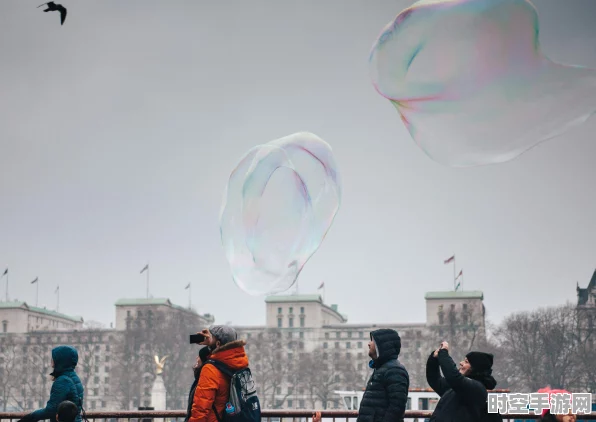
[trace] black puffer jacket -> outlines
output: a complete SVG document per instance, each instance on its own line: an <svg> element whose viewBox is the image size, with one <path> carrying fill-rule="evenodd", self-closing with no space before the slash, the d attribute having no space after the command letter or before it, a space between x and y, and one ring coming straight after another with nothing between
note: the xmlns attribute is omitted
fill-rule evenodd
<svg viewBox="0 0 596 422"><path fill-rule="evenodd" d="M397 331L389 329L381 329L371 332L371 337L376 343L378 358L368 364L375 370L369 380L361 402L357 422L394 422L403 421L404 414L406 407L409 385L409 375L404 366L397 360L401 347L401 341Z"/></svg>
<svg viewBox="0 0 596 422"><path fill-rule="evenodd" d="M477 422L484 419L486 411L486 403L488 395L487 389L494 389L497 383L490 373L490 371L482 373L473 373L469 376L463 376L458 370L454 362L445 349L441 349L435 359L432 352L427 362L426 373L427 381L431 388L441 397L430 419L431 422ZM443 373L444 377L440 376L439 368Z"/></svg>

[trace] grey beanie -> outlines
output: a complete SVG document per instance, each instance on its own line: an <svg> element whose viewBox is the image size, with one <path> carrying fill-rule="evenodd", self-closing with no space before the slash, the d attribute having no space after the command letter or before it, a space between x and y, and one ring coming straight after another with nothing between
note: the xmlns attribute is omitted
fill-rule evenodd
<svg viewBox="0 0 596 422"><path fill-rule="evenodd" d="M214 338L220 341L221 345L224 345L230 342L237 340L237 333L235 329L229 326L221 325L218 325L209 327L209 331Z"/></svg>

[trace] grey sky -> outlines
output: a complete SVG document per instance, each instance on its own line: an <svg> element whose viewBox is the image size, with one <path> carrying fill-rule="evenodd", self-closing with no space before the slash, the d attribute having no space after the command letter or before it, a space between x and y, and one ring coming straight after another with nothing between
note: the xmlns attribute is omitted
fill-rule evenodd
<svg viewBox="0 0 596 422"><path fill-rule="evenodd" d="M412 1L229 1L63 1L70 14L62 28L57 14L37 10L38 0L3 1L0 28L0 267L10 267L10 296L35 303L35 287L29 282L39 276L40 303L55 308L55 286L60 285L61 311L108 323L114 320L114 302L121 297L145 297L145 279L139 272L149 261L151 294L185 305L189 300L184 285L193 282L193 303L222 322L264 324L264 298L248 296L233 285L219 238L218 216L227 177L240 158L250 147L302 130L311 131L332 144L343 183L343 204L322 246L306 266L299 281L300 292L313 292L324 280L327 303L338 303L351 322L404 322L424 320L424 291L452 289L453 269L442 261L456 252L458 269L464 269L464 289L483 290L489 319L497 321L510 312L575 300L576 281L585 286L596 266L595 119L560 138L544 144L503 165L454 170L433 162L414 144L391 104L376 93L369 80L367 60L370 47L383 26ZM535 0L541 19L541 44L547 55L557 61L596 68L596 1Z"/></svg>

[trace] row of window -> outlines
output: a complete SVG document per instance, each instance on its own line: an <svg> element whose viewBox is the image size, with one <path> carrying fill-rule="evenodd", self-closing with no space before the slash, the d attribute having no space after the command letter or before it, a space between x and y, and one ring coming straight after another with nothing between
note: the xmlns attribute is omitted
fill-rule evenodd
<svg viewBox="0 0 596 422"><path fill-rule="evenodd" d="M289 316L288 321L288 327L290 328L294 328L294 318L291 316ZM300 326L301 328L305 327L305 317L304 315L300 315ZM278 328L283 328L283 319L282 317L278 317L278 325L277 323Z"/></svg>
<svg viewBox="0 0 596 422"><path fill-rule="evenodd" d="M345 348L347 349L351 349L351 342L346 342L345 344ZM363 343L361 342L357 342L357 349L361 349L363 347ZM340 348L340 342L335 342L334 345L336 349ZM323 344L323 348L326 349L328 348L328 342L324 342Z"/></svg>
<svg viewBox="0 0 596 422"><path fill-rule="evenodd" d="M36 354L43 353L46 351L49 352L51 348L44 349L44 347L36 346L28 346L22 345L22 353L26 353L31 350ZM87 351L87 352L91 351L91 346L88 344L78 344L77 347L80 351ZM95 345L93 349L95 353L101 353L101 345ZM109 353L110 351L110 345L105 343L105 351ZM95 356L96 360L99 360L99 356ZM4 350L3 346L1 350ZM107 358L105 362L108 362Z"/></svg>
<svg viewBox="0 0 596 422"><path fill-rule="evenodd" d="M300 314L304 314L305 313L305 309L304 307L300 307ZM293 307L289 307L288 310L288 312L289 314L293 314ZM282 314L283 311L282 307L278 307L278 314Z"/></svg>
<svg viewBox="0 0 596 422"><path fill-rule="evenodd" d="M464 312L468 311L468 306L465 302L463 305L462 303L462 309ZM442 304L438 306L439 312L443 311L444 307ZM456 305L455 304L451 304L450 307L451 310L454 311L456 307Z"/></svg>
<svg viewBox="0 0 596 422"><path fill-rule="evenodd" d="M403 348L407 347L407 341L403 340L404 338L409 337L405 331L403 336L402 334L402 347ZM294 338L296 333L293 331L287 331L286 334L287 338L290 339ZM297 336L301 339L305 338L304 331L299 331ZM330 339L330 333L325 331L324 335L325 339ZM364 343L360 341L356 343L358 348L362 348ZM265 333L261 332L257 334L260 341L263 337ZM336 332L335 338L342 338L341 332ZM352 336L353 332L347 332L347 338L355 338ZM251 338L253 333L246 333L246 338L249 339ZM277 332L276 334L278 338L282 338L282 332ZM351 342L346 342L346 348L351 348ZM417 337L421 337L421 330L416 332ZM420 341L416 341L416 347L420 347ZM359 339L364 337L362 332L360 332ZM339 342L336 342L336 349L338 346ZM468 331L465 328L464 333ZM328 346L324 346L325 348Z"/></svg>

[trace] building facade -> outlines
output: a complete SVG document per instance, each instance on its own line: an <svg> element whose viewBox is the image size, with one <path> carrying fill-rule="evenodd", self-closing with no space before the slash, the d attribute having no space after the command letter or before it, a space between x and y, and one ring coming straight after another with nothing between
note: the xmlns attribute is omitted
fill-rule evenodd
<svg viewBox="0 0 596 422"><path fill-rule="evenodd" d="M85 408L92 410L108 410L129 409L150 405L150 393L154 375L153 355L168 356L164 378L168 392L168 409L184 408L192 378L193 348L177 346L183 344L188 345L188 334L215 323L213 315L199 315L196 311L173 304L167 299L121 299L115 303L115 327L108 329L91 328L84 325L83 319L31 306L23 302L0 303L0 319L3 323L0 335L0 410L29 410L44 406L48 398L51 384L49 378L51 349L57 345L70 344L79 350L79 363L77 369L85 388ZM333 391L358 389L364 386L369 373L368 360L369 332L382 328L392 328L398 331L402 339L401 361L408 367L412 379L423 377L422 373L416 375L416 368L422 365L421 356L427 356L427 337L434 331L453 330L453 315L457 314L457 330L484 327L483 292L428 292L425 298L427 322L400 324L349 323L347 315L341 313L338 306L325 304L320 295L303 295L271 296L265 299L266 322L265 326L236 326L239 335L247 340L247 351L260 391L260 398L265 408L338 408L340 403Z"/></svg>
<svg viewBox="0 0 596 422"><path fill-rule="evenodd" d="M29 306L26 302L14 301L12 302L0 302L0 333L28 333L36 331L60 331L81 329L84 321L82 317L74 317L59 313L55 311L44 308Z"/></svg>
<svg viewBox="0 0 596 422"><path fill-rule="evenodd" d="M482 291L466 292L428 292L425 297L427 322L403 324L348 323L348 316L339 312L339 306L325 304L320 295L303 295L271 296L266 298L266 326L235 326L240 335L247 340L247 352L255 367L255 375L260 386L266 384L261 400L265 408L339 408L339 398L334 395L326 396L330 386L334 390L350 390L362 388L370 372L368 365L368 345L371 330L389 328L397 330L402 340L400 359L410 371L412 387L425 381L422 367L426 361L429 336L436 344L441 336L451 333L461 341L460 347L468 350L485 337L485 316ZM294 372L281 381L268 373L267 358L270 354L269 349L273 349L277 353L270 359L274 362L283 359L284 366ZM308 387L314 383L325 385L326 391L309 391ZM304 365L318 365L313 375ZM259 375L265 379L259 382Z"/></svg>
<svg viewBox="0 0 596 422"><path fill-rule="evenodd" d="M174 371L170 380L172 406L178 408L187 398L189 381L192 377L190 371L183 371L192 357L177 353L174 344L188 344L188 327L203 327L213 324L215 318L210 315L199 315L196 311L173 304L167 299L121 299L115 303L116 327L108 329L86 327L82 318L70 316L49 310L30 306L24 302L0 302L0 320L2 324L0 334L0 411L7 410L17 411L34 409L44 406L50 393L51 351L56 346L66 344L74 346L79 351L79 361L76 369L85 389L84 408L92 410L109 410L130 409L150 405L150 393L154 375L153 352L159 352L161 357L171 351L172 357L170 365ZM178 382L175 377L176 368L187 375Z"/></svg>

